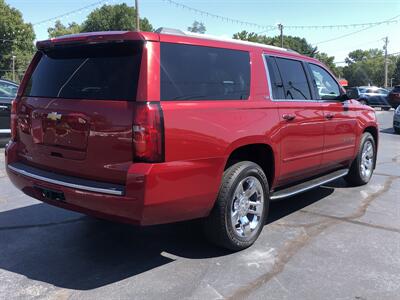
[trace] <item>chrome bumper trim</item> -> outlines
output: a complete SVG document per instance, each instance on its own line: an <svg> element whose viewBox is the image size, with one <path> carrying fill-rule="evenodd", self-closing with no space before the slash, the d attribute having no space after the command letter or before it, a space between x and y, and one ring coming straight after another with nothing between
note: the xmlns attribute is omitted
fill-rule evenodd
<svg viewBox="0 0 400 300"><path fill-rule="evenodd" d="M14 163L7 166L12 171L18 174L23 176L66 187L82 190L112 195L123 196L125 192L123 186L114 184L107 183L103 183L95 181L83 179L57 174L42 170L20 163Z"/></svg>

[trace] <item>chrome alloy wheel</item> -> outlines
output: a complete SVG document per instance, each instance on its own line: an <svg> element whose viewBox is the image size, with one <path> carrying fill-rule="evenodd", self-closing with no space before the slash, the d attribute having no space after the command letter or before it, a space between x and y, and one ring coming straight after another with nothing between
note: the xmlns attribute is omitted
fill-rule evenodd
<svg viewBox="0 0 400 300"><path fill-rule="evenodd" d="M367 140L365 143L362 150L360 167L361 175L366 179L368 179L371 175L373 170L374 160L374 147L371 141Z"/></svg>
<svg viewBox="0 0 400 300"><path fill-rule="evenodd" d="M234 232L240 237L248 238L257 233L257 230L263 223L261 219L263 215L264 205L264 194L261 182L255 176L248 176L239 182L233 195L232 207L230 211L231 225Z"/></svg>

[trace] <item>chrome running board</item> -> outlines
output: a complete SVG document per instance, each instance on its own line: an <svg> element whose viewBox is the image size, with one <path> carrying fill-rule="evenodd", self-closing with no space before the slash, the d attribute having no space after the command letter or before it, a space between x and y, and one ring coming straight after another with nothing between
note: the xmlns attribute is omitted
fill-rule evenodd
<svg viewBox="0 0 400 300"><path fill-rule="evenodd" d="M349 169L342 169L331 173L302 183L274 192L270 197L271 200L277 200L293 196L298 194L320 186L335 180L344 176L348 174Z"/></svg>

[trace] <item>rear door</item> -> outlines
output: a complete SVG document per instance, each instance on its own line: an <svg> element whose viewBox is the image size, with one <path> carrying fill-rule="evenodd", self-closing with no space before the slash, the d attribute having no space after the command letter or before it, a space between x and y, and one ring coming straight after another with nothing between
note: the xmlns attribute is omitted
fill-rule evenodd
<svg viewBox="0 0 400 300"><path fill-rule="evenodd" d="M132 137L133 107L136 97L142 49L142 43L131 41L129 42L111 42L100 44L89 44L56 46L42 50L39 54L40 58L31 75L23 96L18 105L18 118L19 158L26 163L41 168L68 175L109 182L124 183L126 171L132 161Z"/></svg>
<svg viewBox="0 0 400 300"><path fill-rule="evenodd" d="M339 168L343 166L347 166L349 161L354 157L357 127L357 113L356 108L350 101L346 101L339 100L343 92L334 77L325 69L321 66L310 63L309 68L314 86L317 92L317 100L320 100L324 113L324 153L322 159L322 168L327 169Z"/></svg>
<svg viewBox="0 0 400 300"><path fill-rule="evenodd" d="M297 60L277 57L267 56L267 63L273 100L278 102L280 119L279 130L280 139L281 157L280 177L277 184L283 185L294 181L301 180L314 175L318 173L321 165L323 146L323 135L324 131L323 127L324 117L319 101L313 101L312 92L310 88L304 66L302 62Z"/></svg>

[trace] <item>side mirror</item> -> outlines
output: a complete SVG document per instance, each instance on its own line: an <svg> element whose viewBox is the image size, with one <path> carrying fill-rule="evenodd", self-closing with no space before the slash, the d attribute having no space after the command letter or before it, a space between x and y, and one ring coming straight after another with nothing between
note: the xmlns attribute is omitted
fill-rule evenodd
<svg viewBox="0 0 400 300"><path fill-rule="evenodd" d="M337 97L337 100L344 102L345 101L351 99L350 95L347 94L349 93L345 93L341 94L341 95Z"/></svg>

